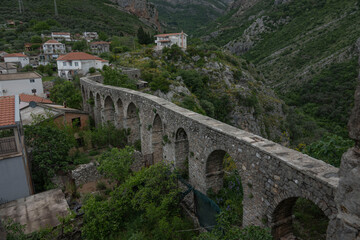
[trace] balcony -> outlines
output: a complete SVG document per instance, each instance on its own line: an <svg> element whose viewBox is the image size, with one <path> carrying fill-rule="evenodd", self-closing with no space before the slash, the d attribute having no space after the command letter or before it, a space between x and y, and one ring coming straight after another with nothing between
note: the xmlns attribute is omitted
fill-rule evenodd
<svg viewBox="0 0 360 240"><path fill-rule="evenodd" d="M15 138L14 136L12 137L10 137L0 138L0 156L7 155L15 154L19 152L18 151Z"/></svg>

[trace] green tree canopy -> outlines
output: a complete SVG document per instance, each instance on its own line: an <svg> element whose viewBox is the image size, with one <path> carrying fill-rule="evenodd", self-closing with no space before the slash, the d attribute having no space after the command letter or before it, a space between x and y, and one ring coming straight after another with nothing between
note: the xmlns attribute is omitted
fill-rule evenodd
<svg viewBox="0 0 360 240"><path fill-rule="evenodd" d="M71 81L63 80L58 79L55 83L54 87L50 90L50 99L54 102L58 104L62 104L65 102L66 106L70 107L71 108L81 109L82 103L82 98L80 90L76 88L72 82Z"/></svg>
<svg viewBox="0 0 360 240"><path fill-rule="evenodd" d="M31 125L25 126L25 137L27 146L31 152L30 156L32 168L32 175L36 190L39 191L48 189L51 185L51 181L50 178L53 177L56 172L60 170L65 170L69 164L68 153L71 147L75 146L75 141L73 135L72 135L64 129L58 128L51 120L47 121L39 123L37 122Z"/></svg>

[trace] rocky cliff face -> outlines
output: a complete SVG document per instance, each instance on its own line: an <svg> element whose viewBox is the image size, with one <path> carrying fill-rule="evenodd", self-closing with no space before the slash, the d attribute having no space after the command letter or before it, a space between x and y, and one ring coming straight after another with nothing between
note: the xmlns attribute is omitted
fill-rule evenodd
<svg viewBox="0 0 360 240"><path fill-rule="evenodd" d="M154 5L155 4L150 3L146 0L113 0L113 2L117 3L121 8L139 17L140 21L141 20L148 25L157 30L161 33L161 27L158 16L158 12Z"/></svg>

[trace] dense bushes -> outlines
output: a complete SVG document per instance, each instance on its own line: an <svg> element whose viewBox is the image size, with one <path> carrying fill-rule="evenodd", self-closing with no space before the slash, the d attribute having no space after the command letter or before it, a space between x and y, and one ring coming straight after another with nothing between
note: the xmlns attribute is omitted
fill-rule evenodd
<svg viewBox="0 0 360 240"><path fill-rule="evenodd" d="M136 84L135 80L130 79L127 75L122 73L121 70L115 69L113 69L109 67L105 68L104 67L104 71L102 73L102 74L104 77L104 84L109 85L121 87L125 88L136 89Z"/></svg>
<svg viewBox="0 0 360 240"><path fill-rule="evenodd" d="M106 200L100 199L93 196L89 197L83 207L85 214L83 232L84 236L88 239L109 239L113 238L126 239L190 239L193 234L192 232L181 232L176 230L190 229L193 226L181 216L178 196L179 192L176 181L176 176L170 172L169 168L161 164L158 164L142 170L128 177L123 184L118 187L111 193L111 197Z"/></svg>

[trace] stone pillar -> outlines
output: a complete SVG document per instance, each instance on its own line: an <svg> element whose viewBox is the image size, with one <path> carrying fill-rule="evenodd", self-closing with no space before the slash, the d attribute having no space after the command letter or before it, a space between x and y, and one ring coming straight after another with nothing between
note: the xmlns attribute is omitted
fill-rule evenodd
<svg viewBox="0 0 360 240"><path fill-rule="evenodd" d="M359 81L355 94L355 103L348 125L350 138L354 140L355 146L347 151L342 157L339 175L340 179L338 188L335 197L338 210L338 214L336 218L330 222L327 239L336 240L360 240L360 74L358 83ZM360 37L356 45L360 54ZM360 64L360 57L359 59L359 66Z"/></svg>

